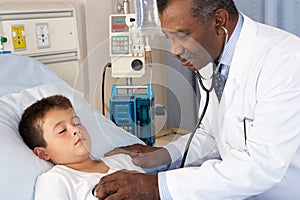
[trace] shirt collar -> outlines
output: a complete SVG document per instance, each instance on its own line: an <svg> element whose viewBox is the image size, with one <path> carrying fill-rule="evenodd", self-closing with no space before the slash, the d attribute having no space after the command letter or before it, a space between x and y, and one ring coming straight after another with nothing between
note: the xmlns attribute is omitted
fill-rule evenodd
<svg viewBox="0 0 300 200"><path fill-rule="evenodd" d="M240 14L239 13L239 18L236 26L228 42L225 46L223 51L224 51L222 56L220 60L220 63L224 65L230 66L231 64L234 53L234 52L238 38L239 38L242 28L244 19L242 15Z"/></svg>

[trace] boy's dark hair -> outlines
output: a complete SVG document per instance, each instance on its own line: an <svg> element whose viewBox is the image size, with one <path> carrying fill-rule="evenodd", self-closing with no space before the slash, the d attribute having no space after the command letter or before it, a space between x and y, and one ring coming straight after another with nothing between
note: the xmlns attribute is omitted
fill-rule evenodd
<svg viewBox="0 0 300 200"><path fill-rule="evenodd" d="M43 134L43 130L42 125L43 127L44 118L49 111L53 109L66 109L73 108L71 103L69 99L61 95L53 95L55 96L50 96L37 101L27 108L22 115L19 125L19 132L25 143L32 151L36 147L45 147L48 145L44 139Z"/></svg>

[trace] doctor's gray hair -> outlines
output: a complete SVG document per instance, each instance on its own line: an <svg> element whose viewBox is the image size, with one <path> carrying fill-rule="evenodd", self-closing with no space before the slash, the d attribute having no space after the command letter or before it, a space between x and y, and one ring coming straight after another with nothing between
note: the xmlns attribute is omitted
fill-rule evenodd
<svg viewBox="0 0 300 200"><path fill-rule="evenodd" d="M238 15L238 11L233 0L190 0L192 5L190 6L192 7L191 14L194 17L198 17L200 21L204 23L205 22L213 17L215 12L219 9L223 9L227 11L229 13L230 19ZM177 0L157 0L157 3L158 11L161 15L167 7L174 1L179 1ZM183 1L187 1L185 0L180 0Z"/></svg>

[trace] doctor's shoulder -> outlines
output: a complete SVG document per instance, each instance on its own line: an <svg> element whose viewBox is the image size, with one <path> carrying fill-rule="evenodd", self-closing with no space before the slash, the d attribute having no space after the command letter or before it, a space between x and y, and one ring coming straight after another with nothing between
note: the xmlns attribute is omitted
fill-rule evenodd
<svg viewBox="0 0 300 200"><path fill-rule="evenodd" d="M282 53L288 53L286 54L293 53L299 53L300 51L300 37L297 36L285 30L265 24L257 23L257 35L260 39L258 41L261 46L269 46L271 51L272 50Z"/></svg>

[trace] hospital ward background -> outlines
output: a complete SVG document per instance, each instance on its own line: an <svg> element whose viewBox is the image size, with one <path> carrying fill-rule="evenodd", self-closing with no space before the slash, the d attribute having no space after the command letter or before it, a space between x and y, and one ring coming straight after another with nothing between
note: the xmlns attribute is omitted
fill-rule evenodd
<svg viewBox="0 0 300 200"><path fill-rule="evenodd" d="M0 107L0 111L1 190L0 199L33 199L35 178L52 166L48 163L39 159L26 147L18 133L18 122L24 109L38 99L58 93L67 96L72 102L76 111L89 131L93 142L92 153L99 157L115 147L138 143L160 147L182 135L189 133L196 126L200 95L192 72L182 67L179 61L169 54L169 45L161 31L154 0L150 0L143 6L143 1L131 0L0 0ZM300 0L235 0L237 7L243 12L257 21L281 28L300 36L299 20Z"/></svg>

